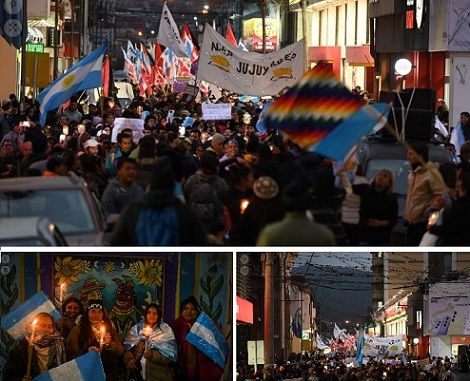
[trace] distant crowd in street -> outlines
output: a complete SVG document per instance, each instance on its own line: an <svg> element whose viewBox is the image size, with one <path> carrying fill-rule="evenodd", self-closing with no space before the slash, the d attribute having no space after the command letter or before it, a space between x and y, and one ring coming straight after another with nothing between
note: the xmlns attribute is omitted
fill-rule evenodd
<svg viewBox="0 0 470 381"><path fill-rule="evenodd" d="M237 381L258 380L279 381L277 380L300 379L304 381L457 381L454 372L458 371L457 357L428 357L421 359L416 355L402 356L388 356L378 359L365 357L363 362L360 366L354 357L349 357L349 351L342 353L334 353L326 355L305 352L301 354L292 353L287 361L277 361L271 366L260 365L256 371L252 366L246 364L246 360L239 361L237 368Z"/></svg>

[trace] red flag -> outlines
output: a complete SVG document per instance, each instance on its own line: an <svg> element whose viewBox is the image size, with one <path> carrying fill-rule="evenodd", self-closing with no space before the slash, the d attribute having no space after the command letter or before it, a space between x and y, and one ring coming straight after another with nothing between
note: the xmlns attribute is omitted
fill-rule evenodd
<svg viewBox="0 0 470 381"><path fill-rule="evenodd" d="M227 28L226 38L229 42L235 46L238 46L237 42L230 24L229 22Z"/></svg>
<svg viewBox="0 0 470 381"><path fill-rule="evenodd" d="M109 56L105 58L105 59L102 66L102 77L103 95L108 98L111 94L111 90L112 91L110 88L111 84L110 82L111 74L111 69L110 60Z"/></svg>
<svg viewBox="0 0 470 381"><path fill-rule="evenodd" d="M154 81L154 72L153 68L155 63L152 57L149 53L147 48L142 42L141 45L142 59L141 66L141 74L144 78L147 85L147 88L151 88L152 85Z"/></svg>
<svg viewBox="0 0 470 381"><path fill-rule="evenodd" d="M165 78L162 59L162 52L161 47L159 43L156 43L154 47L155 67L155 71L156 71L154 79L154 83L156 87L161 86L165 84L166 83Z"/></svg>

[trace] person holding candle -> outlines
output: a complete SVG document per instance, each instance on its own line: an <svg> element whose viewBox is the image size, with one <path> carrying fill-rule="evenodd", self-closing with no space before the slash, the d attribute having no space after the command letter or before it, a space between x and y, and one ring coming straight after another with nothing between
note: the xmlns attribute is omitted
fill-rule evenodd
<svg viewBox="0 0 470 381"><path fill-rule="evenodd" d="M124 341L124 345L127 350L124 356L123 360L127 367L129 373L138 373L142 380L151 381L175 381L173 367L177 360L177 343L173 332L169 325L162 321L162 311L160 305L156 303L152 303L147 306L144 318L131 328Z"/></svg>
<svg viewBox="0 0 470 381"><path fill-rule="evenodd" d="M111 322L107 317L101 300L89 300L87 310L81 319L79 324L72 328L67 338L66 347L67 359L70 360L91 351L95 350L101 353L101 359L106 376L106 381L117 381L119 377L120 372L123 368L121 360L124 350L123 345L118 333L113 327Z"/></svg>
<svg viewBox="0 0 470 381"><path fill-rule="evenodd" d="M10 352L3 370L3 379L10 381L30 381L38 375L58 366L66 362L66 357L64 340L59 332L56 330L53 317L49 313L41 312L35 316L28 334L26 334Z"/></svg>
<svg viewBox="0 0 470 381"><path fill-rule="evenodd" d="M63 301L61 308L62 316L57 322L57 325L61 333L65 340L66 340L72 328L76 326L80 317L84 314L84 309L81 303L76 297L70 297Z"/></svg>

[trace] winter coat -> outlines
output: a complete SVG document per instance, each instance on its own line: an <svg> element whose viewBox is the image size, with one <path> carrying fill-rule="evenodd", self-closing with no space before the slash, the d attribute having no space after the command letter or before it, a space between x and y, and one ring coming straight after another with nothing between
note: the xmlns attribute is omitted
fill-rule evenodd
<svg viewBox="0 0 470 381"><path fill-rule="evenodd" d="M111 180L105 189L102 196L102 203L104 212L106 216L114 214L120 214L125 208L128 205L136 198L144 194L144 190L134 182L130 187L125 187L120 184L118 180Z"/></svg>
<svg viewBox="0 0 470 381"><path fill-rule="evenodd" d="M26 338L22 338L18 343L10 352L9 354L3 370L3 380L14 381L21 381L26 374L27 370L28 356L28 348L29 344ZM39 375L41 371L38 361L37 351L33 346L31 368L31 375L33 379ZM50 370L60 365L56 361L52 361L47 368Z"/></svg>
<svg viewBox="0 0 470 381"><path fill-rule="evenodd" d="M428 219L427 211L431 208L439 209L440 205L436 204L438 198L447 192L447 188L438 169L437 164L431 163L426 163L419 166L414 170L410 171L408 178L408 183L405 213L404 217L407 222L411 224L415 224L424 222Z"/></svg>
<svg viewBox="0 0 470 381"><path fill-rule="evenodd" d="M398 203L397 199L393 193L384 191L377 191L373 185L361 198L360 208L359 241L375 246L383 244L384 245L390 244L392 227L398 222ZM389 221L389 225L385 226L372 227L367 225L368 219L385 220Z"/></svg>
<svg viewBox="0 0 470 381"><path fill-rule="evenodd" d="M153 209L156 213L162 212L168 207L175 207L179 230L178 242L173 243L174 246L199 246L207 244L205 233L201 223L195 212L172 193L167 191L157 190L145 194L141 197L135 200L123 211L113 231L110 243L113 246L138 246L147 244L139 242L138 222L140 213L145 210ZM160 237L155 237L156 243ZM154 244L158 247L158 243Z"/></svg>

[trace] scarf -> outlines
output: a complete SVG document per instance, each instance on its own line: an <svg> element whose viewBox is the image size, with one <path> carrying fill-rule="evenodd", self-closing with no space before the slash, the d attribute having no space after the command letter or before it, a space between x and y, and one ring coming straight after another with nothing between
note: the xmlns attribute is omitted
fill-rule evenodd
<svg viewBox="0 0 470 381"><path fill-rule="evenodd" d="M149 337L148 347L151 349L156 349L164 356L174 362L177 362L177 343L174 334L169 325L161 321L160 324L154 327ZM126 350L128 350L136 345L140 342L146 340L145 336L142 332L144 325L144 319L143 319L132 327L125 339L125 343Z"/></svg>
<svg viewBox="0 0 470 381"><path fill-rule="evenodd" d="M39 348L37 351L39 358L43 353L48 352L43 350L45 348L50 348L49 355L49 359L48 366L52 364L58 366L66 362L66 357L64 340L59 332L55 332L52 334L44 336L34 342L34 345Z"/></svg>

